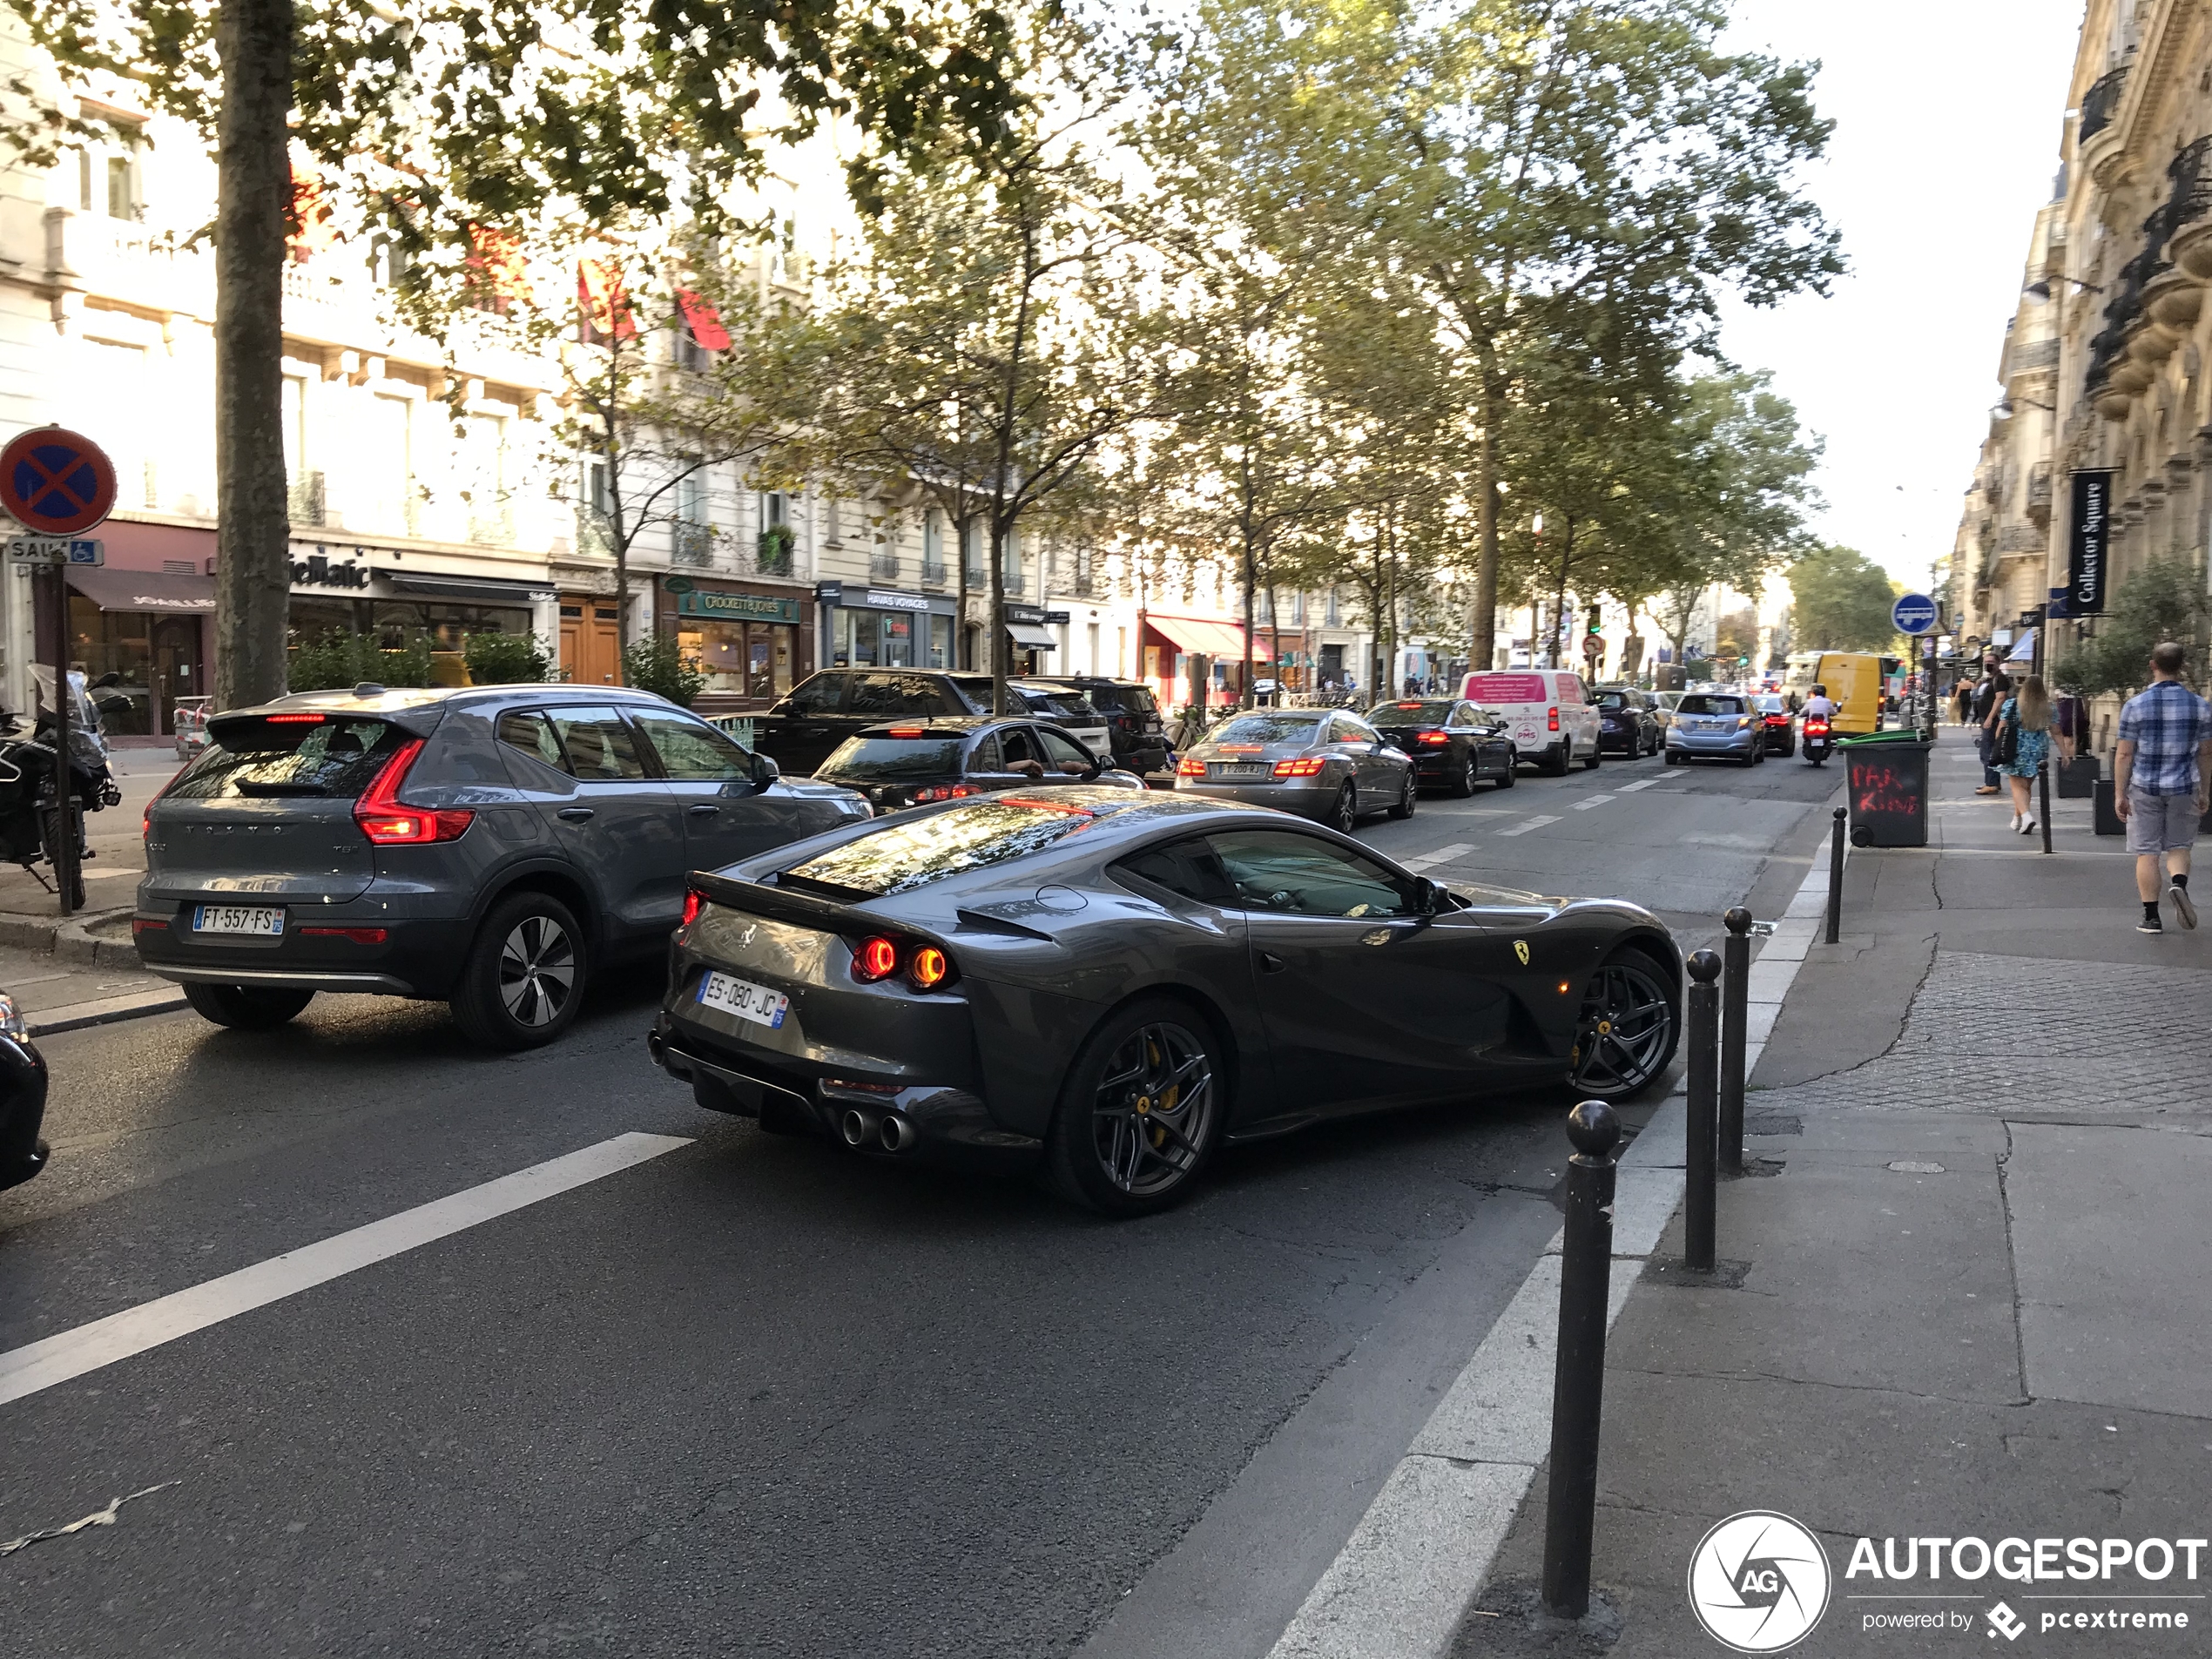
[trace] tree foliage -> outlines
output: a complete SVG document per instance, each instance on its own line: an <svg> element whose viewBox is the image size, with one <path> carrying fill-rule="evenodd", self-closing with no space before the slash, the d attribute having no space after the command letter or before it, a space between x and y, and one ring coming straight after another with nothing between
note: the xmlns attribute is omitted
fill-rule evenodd
<svg viewBox="0 0 2212 1659"><path fill-rule="evenodd" d="M1854 550L1830 545L1804 556L1789 572L1792 596L1791 624L1796 646L1799 651L1885 651L1894 645L1896 631L1892 612L1898 590L1883 569Z"/></svg>
<svg viewBox="0 0 2212 1659"><path fill-rule="evenodd" d="M2149 652L2160 643L2175 640L2188 649L2191 660L2186 672L2202 687L2206 633L2212 625L2212 600L2208 600L2202 570L2186 556L2172 556L2147 562L2116 585L2107 612L2095 622L2095 635L2051 664L2051 683L2063 691L2082 696L2133 692L2148 683Z"/></svg>

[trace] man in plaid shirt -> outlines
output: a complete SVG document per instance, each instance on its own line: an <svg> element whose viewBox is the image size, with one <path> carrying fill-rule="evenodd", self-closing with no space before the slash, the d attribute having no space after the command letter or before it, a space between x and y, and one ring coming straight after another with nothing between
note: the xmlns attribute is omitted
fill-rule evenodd
<svg viewBox="0 0 2212 1659"><path fill-rule="evenodd" d="M2208 778L2212 778L2212 708L2179 681L2186 658L2182 645L2169 641L2155 647L2150 659L2154 682L2123 707L2115 764L2115 809L2127 824L2128 849L2137 855L2137 883L2144 914L2138 930L2154 934L2162 931L2159 894L2161 857L2175 914L2184 928L2195 928L2198 918L2188 889L2191 853L2199 821L2207 810Z"/></svg>

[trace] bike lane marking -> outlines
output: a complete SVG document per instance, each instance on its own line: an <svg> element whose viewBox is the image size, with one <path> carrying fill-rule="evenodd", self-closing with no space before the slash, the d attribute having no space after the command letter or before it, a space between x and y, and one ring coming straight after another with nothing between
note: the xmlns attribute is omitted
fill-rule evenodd
<svg viewBox="0 0 2212 1659"><path fill-rule="evenodd" d="M573 1190L693 1143L689 1138L631 1132L579 1150L0 1354L0 1405L4 1405L408 1251Z"/></svg>

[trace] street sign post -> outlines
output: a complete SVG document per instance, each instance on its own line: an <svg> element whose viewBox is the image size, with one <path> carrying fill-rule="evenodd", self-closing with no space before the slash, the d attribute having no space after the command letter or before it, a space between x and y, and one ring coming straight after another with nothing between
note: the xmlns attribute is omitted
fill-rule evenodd
<svg viewBox="0 0 2212 1659"><path fill-rule="evenodd" d="M56 873L60 914L65 920L74 913L79 875L77 810L70 733L72 702L69 676L69 610L65 570L71 564L104 564L104 544L84 535L105 521L114 505L118 486L112 462L98 444L57 425L24 430L0 449L0 505L32 535L8 541L10 560L49 569L54 625L55 793L45 844Z"/></svg>
<svg viewBox="0 0 2212 1659"><path fill-rule="evenodd" d="M1919 594L1908 594L1898 597L1892 605L1893 624L1900 633L1916 637L1928 632L1935 627L1938 618L1938 607L1930 597Z"/></svg>

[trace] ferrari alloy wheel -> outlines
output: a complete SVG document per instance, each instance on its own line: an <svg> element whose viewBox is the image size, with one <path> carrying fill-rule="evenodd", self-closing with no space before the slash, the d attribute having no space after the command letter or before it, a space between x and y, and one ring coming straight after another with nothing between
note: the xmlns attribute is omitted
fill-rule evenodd
<svg viewBox="0 0 2212 1659"><path fill-rule="evenodd" d="M1216 1044L1201 1020L1177 1001L1147 1001L1125 1009L1100 1029L1077 1055L1048 1143L1048 1168L1055 1184L1068 1196L1105 1215L1134 1216L1164 1207L1180 1197L1217 1140L1224 1106Z"/></svg>
<svg viewBox="0 0 2212 1659"><path fill-rule="evenodd" d="M1659 1078L1673 1057L1679 1038L1678 1001L1656 965L1639 951L1622 950L1602 964L1586 991L1578 1022L1570 1078L1572 1087L1582 1097L1619 1102L1633 1097Z"/></svg>
<svg viewBox="0 0 2212 1659"><path fill-rule="evenodd" d="M1347 782L1341 790L1333 806L1328 821L1332 826L1343 833L1351 834L1356 826L1358 814L1354 784Z"/></svg>

